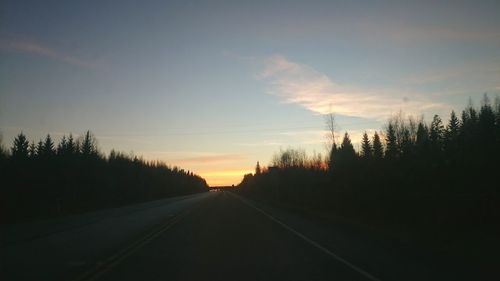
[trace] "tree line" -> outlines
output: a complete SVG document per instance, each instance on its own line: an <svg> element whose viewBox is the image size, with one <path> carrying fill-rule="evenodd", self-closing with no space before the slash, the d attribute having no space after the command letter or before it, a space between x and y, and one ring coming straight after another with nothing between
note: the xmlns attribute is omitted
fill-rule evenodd
<svg viewBox="0 0 500 281"><path fill-rule="evenodd" d="M21 132L15 137L10 151L0 144L0 169L2 173L0 192L0 222L10 223L33 219L81 212L164 198L173 196L184 195L207 191L208 186L205 180L191 172L175 167L171 167L160 161L146 161L141 158L112 150L107 157L99 150L95 136L89 131L75 139L72 134L66 135L56 144L50 135L36 143L28 140L25 134Z"/></svg>
<svg viewBox="0 0 500 281"><path fill-rule="evenodd" d="M330 211L342 216L365 222L417 229L440 227L454 228L468 226L496 226L500 217L500 181L498 175L500 168L500 101L497 96L493 105L485 93L480 107L476 108L470 103L458 117L455 111L450 112L449 121L445 124L439 115L434 115L429 124L422 118L406 117L401 113L390 118L382 130L370 136L364 132L359 151L355 150L348 133L344 134L341 142L337 144L334 139L327 159L316 156L309 157L301 149L287 149L276 154L267 169L259 167L259 173L246 175L238 187L243 194L261 200L309 209ZM332 136L336 133L330 125Z"/></svg>

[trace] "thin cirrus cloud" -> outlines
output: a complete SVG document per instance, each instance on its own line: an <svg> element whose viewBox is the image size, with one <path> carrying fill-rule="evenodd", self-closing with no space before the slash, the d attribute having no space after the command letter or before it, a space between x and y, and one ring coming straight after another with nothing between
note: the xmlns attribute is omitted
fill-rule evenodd
<svg viewBox="0 0 500 281"><path fill-rule="evenodd" d="M317 114L324 114L333 113L346 116L359 117L382 120L401 110L411 114L419 114L424 110L446 108L444 104L426 99L422 96L408 93L402 95L392 91L384 91L384 94L374 90L365 90L357 87L340 85L326 75L307 65L294 62L281 55L275 55L266 60L264 69L258 74L257 78L268 83L268 90L269 94L277 96L286 103L297 104Z"/></svg>
<svg viewBox="0 0 500 281"><path fill-rule="evenodd" d="M0 49L13 52L19 52L44 57L74 65L87 68L95 68L96 66L95 62L91 62L83 60L79 58L72 56L43 45L36 42L31 41L7 40L0 40Z"/></svg>
<svg viewBox="0 0 500 281"><path fill-rule="evenodd" d="M205 155L193 157L186 158L176 159L176 163L187 164L210 164L227 162L231 162L238 161L243 159L245 158L241 155L237 154L218 154L214 155Z"/></svg>

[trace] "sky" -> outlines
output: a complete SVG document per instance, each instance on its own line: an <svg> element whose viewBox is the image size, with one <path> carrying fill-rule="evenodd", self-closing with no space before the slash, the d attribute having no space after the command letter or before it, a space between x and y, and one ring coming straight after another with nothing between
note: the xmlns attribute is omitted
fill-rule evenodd
<svg viewBox="0 0 500 281"><path fill-rule="evenodd" d="M452 109L461 110L471 98L477 106L485 91L492 97L500 93L500 1L122 1L41 1L3 0L0 6L0 129L4 146L10 146L15 136L22 131L35 142L49 133L57 140L69 132L78 135L90 129L96 136L101 150L106 153L113 149L138 155L148 160L161 160L194 172L204 177L211 186L238 184L245 173L253 172L257 160L265 167L279 150L291 147L326 155L325 114L335 114L338 135L348 130L356 146L362 133L382 129L386 119L400 111L429 119L436 113L446 119Z"/></svg>

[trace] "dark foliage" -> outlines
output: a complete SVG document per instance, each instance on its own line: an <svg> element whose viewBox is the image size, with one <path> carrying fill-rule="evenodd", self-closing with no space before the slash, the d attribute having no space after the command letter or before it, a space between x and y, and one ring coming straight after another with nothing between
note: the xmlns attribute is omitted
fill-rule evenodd
<svg viewBox="0 0 500 281"><path fill-rule="evenodd" d="M30 143L22 132L14 140L10 155L0 145L0 166L2 178L2 184L0 188L0 210L1 222L8 223L80 212L175 196L207 191L208 187L204 179L190 172L175 167L171 168L160 162L148 162L136 157L113 151L106 157L99 151L95 137L88 130L80 139L74 140L71 134L62 138L56 146L49 134L44 141L40 140L36 146L34 142Z"/></svg>
<svg viewBox="0 0 500 281"><path fill-rule="evenodd" d="M439 116L435 114L429 126L423 120L417 121L412 118L404 118L402 114L390 119L385 130L385 148L376 132L371 143L367 133L363 136L360 154L355 153L347 132L340 146L331 150L328 168L308 165L277 165L271 162L271 167L257 175L247 175L239 186L242 193L262 200L312 209L330 211L342 216L371 223L389 225L416 230L442 228L454 229L460 227L496 227L500 218L500 186L497 173L500 169L500 102L497 97L493 106L485 94L480 110L476 110L471 104L464 109L459 120L455 112L451 112L449 122L445 125ZM286 151L274 158L283 157ZM297 155L306 160L306 155ZM287 162L300 162L295 159Z"/></svg>

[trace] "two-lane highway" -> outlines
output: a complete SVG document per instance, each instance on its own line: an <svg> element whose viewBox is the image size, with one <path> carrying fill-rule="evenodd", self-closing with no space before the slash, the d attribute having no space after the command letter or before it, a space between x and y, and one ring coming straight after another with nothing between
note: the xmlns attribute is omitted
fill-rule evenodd
<svg viewBox="0 0 500 281"><path fill-rule="evenodd" d="M2 246L2 280L229 280L376 280L373 276L347 265L300 235L264 214L236 196L226 192L215 192L188 197L150 206L137 207L100 215L95 214L86 219L80 218L80 225L69 224L68 228L21 240ZM79 221L75 217L70 221Z"/></svg>
<svg viewBox="0 0 500 281"><path fill-rule="evenodd" d="M247 205L227 192L220 192L215 197L203 202L170 228L119 263L105 269L106 272L101 274L99 280L371 280L313 246L294 233Z"/></svg>

